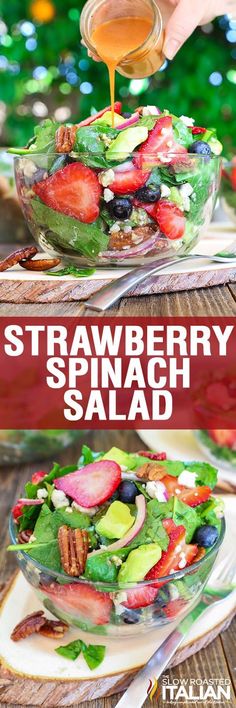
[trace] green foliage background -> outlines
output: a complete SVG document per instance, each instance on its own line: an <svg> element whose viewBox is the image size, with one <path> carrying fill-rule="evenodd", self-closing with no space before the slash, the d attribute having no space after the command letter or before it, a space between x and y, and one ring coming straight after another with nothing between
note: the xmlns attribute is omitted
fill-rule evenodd
<svg viewBox="0 0 236 708"><path fill-rule="evenodd" d="M54 20L46 24L36 24L34 37L37 41L37 47L31 52L26 47L26 37L22 36L19 24L26 19L32 21L30 0L0 0L0 28L2 19L7 26L7 33L0 38L0 118L2 125L0 140L2 144L24 145L32 133L33 127L39 120L32 113L32 108L35 101L42 101L47 105L49 115L53 115L56 108L60 106L69 106L71 110L71 120L81 119L90 113L91 106L98 109L109 103L108 81L105 67L87 58L86 50L80 45L79 22L79 12L84 4L84 0L52 0L56 11ZM148 103L168 108L174 113L194 116L197 124L217 127L219 138L224 141L225 154L230 155L236 147L236 43L231 43L226 40L227 20L224 27L216 20L209 35L200 29L196 31L179 53L173 62L163 71L158 73L147 82L143 82L138 95L131 94L130 81L117 74L116 97L123 98L125 109ZM212 72L221 72L224 81L218 86L214 86L209 83L209 77ZM42 66L48 69L46 76L42 79L36 80L31 77L36 66ZM86 95L80 92L80 84L88 81L93 87L92 93ZM70 69L79 76L73 86L68 83L67 76ZM1 56L8 60L8 67L2 67Z"/></svg>

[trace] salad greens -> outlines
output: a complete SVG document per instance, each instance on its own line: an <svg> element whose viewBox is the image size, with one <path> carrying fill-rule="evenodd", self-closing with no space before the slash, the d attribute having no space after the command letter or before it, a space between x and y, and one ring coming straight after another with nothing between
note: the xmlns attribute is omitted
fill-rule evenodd
<svg viewBox="0 0 236 708"><path fill-rule="evenodd" d="M86 645L83 641L79 639L72 642L66 645L56 648L55 651L60 655L70 660L75 661L82 652L84 658L89 668L92 670L98 667L103 661L105 656L106 648L104 645Z"/></svg>

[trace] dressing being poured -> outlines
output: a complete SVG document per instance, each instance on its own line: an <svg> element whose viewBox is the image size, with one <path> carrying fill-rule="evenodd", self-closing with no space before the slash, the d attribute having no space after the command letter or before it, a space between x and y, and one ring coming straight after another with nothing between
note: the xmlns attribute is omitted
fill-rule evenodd
<svg viewBox="0 0 236 708"><path fill-rule="evenodd" d="M107 66L109 74L110 90L110 94L112 110L112 125L114 128L114 112L115 90L115 71L120 62L131 52L140 47L144 43L151 31L153 25L152 20L144 17L125 17L115 18L98 25L93 31L91 38L92 43L95 48L98 55Z"/></svg>

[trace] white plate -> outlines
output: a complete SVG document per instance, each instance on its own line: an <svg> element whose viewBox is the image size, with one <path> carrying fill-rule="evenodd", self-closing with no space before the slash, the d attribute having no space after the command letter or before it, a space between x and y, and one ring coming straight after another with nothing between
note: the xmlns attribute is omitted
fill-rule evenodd
<svg viewBox="0 0 236 708"><path fill-rule="evenodd" d="M174 623L166 628L135 636L129 639L111 640L91 634L86 634L77 629L70 629L63 640L57 643L49 639L35 635L18 643L14 643L10 638L10 634L15 625L28 614L42 608L42 606L21 573L19 573L10 591L7 595L0 611L0 655L2 663L16 673L37 678L65 680L87 680L129 671L144 664L165 638L175 625ZM59 644L66 644L81 637L85 642L96 644L106 644L107 648L105 659L97 669L91 672L85 663L83 658L79 657L75 662L67 660L55 652L55 647ZM209 608L193 627L187 640L183 645L191 644L223 622L236 608L236 591L219 606ZM227 532L215 566L232 550L232 540L236 534L235 497L230 495L224 497Z"/></svg>

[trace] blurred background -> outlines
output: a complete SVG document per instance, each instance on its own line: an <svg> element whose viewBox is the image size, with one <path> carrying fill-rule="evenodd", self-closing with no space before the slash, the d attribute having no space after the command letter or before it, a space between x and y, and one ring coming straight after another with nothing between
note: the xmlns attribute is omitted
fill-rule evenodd
<svg viewBox="0 0 236 708"><path fill-rule="evenodd" d="M0 145L25 145L31 135L35 124L48 116L53 116L58 122L82 119L90 113L91 108L98 109L109 103L108 81L105 67L92 61L80 43L79 22L84 0L5 0L0 0ZM173 113L194 116L198 125L217 126L219 138L223 141L225 154L228 158L236 148L235 94L236 90L236 21L225 16L197 30L172 63L165 62L162 70L149 79L129 81L117 74L116 94L127 108L141 104L158 104L161 108L168 107Z"/></svg>

